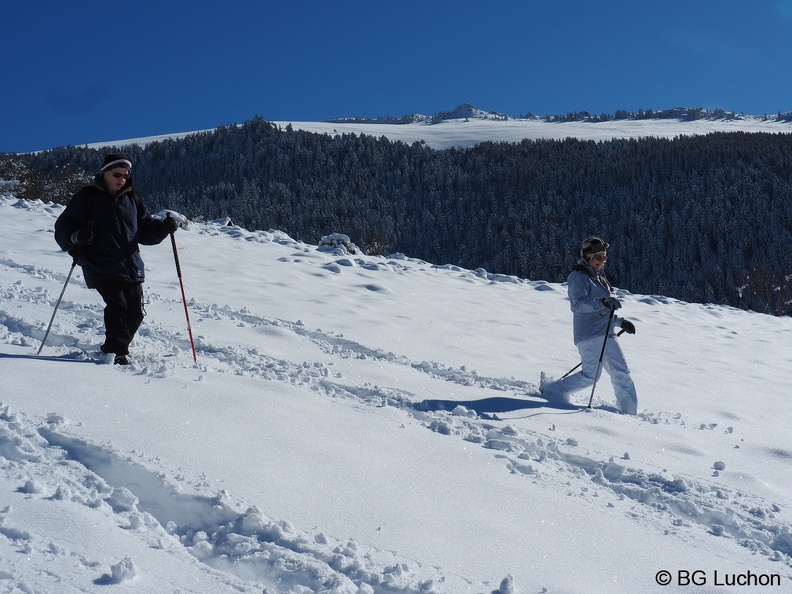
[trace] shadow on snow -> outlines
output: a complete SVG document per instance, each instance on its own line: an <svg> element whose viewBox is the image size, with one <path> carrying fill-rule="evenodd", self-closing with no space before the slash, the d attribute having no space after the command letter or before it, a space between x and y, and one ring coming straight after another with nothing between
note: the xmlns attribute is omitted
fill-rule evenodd
<svg viewBox="0 0 792 594"><path fill-rule="evenodd" d="M575 413L587 410L588 406L569 403L552 402L541 399L533 399L502 397L491 397L482 399L469 401L444 400L440 399L425 400L412 406L417 410L423 412L445 411L450 412L460 406L475 412L480 417L492 420L499 420L498 414L528 410L534 410L539 414ZM604 405L598 405L591 408L611 412L616 412L615 407Z"/></svg>

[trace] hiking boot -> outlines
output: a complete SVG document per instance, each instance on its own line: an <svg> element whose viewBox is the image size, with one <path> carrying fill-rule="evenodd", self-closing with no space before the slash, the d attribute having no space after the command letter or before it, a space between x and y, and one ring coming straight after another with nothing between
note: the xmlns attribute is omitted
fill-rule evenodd
<svg viewBox="0 0 792 594"><path fill-rule="evenodd" d="M114 359L114 364L117 365L129 365L130 363L126 355L116 355Z"/></svg>
<svg viewBox="0 0 792 594"><path fill-rule="evenodd" d="M539 394L543 394L546 386L554 381L553 378L547 376L543 370L540 375L539 390Z"/></svg>
<svg viewBox="0 0 792 594"><path fill-rule="evenodd" d="M542 372L540 376L540 381L539 390L542 397L551 402L566 404L570 404L570 394L565 393L560 390L557 384L553 379Z"/></svg>

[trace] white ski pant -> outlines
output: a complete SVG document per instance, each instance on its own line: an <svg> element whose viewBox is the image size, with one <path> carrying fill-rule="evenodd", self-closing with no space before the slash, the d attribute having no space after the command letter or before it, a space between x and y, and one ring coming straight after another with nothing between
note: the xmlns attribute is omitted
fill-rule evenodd
<svg viewBox="0 0 792 594"><path fill-rule="evenodd" d="M614 336L610 336L606 344L602 362L602 369L606 370L609 374L619 409L623 414L637 414L637 396L635 386L621 348ZM599 358L602 351L603 338L594 338L580 342L577 346L581 357L582 365L581 370L548 386L553 390L565 395L584 390L593 386L599 365Z"/></svg>

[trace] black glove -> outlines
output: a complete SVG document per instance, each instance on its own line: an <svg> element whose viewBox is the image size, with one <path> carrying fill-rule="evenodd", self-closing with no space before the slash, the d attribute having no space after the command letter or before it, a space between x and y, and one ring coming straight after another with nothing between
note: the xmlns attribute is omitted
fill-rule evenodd
<svg viewBox="0 0 792 594"><path fill-rule="evenodd" d="M602 298L601 302L602 302L603 306L608 308L614 310L621 308L621 303L617 298L613 297L605 297L607 298Z"/></svg>
<svg viewBox="0 0 792 594"><path fill-rule="evenodd" d="M621 327L626 333L631 334L635 334L636 331L635 326L633 323L627 320L622 320L621 324L620 325Z"/></svg>
<svg viewBox="0 0 792 594"><path fill-rule="evenodd" d="M169 234L173 233L177 230L179 226L176 220L169 214L168 214L163 222L163 230Z"/></svg>
<svg viewBox="0 0 792 594"><path fill-rule="evenodd" d="M92 244L94 239L93 229L92 231L93 223L91 220L83 227L72 234L71 238L72 244L83 246Z"/></svg>

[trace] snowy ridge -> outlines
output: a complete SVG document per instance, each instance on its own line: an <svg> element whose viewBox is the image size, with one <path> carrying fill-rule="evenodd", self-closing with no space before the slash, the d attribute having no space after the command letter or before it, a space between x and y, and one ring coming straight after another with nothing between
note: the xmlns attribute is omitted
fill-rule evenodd
<svg viewBox="0 0 792 594"><path fill-rule="evenodd" d="M584 117L571 121L551 121L535 116L518 118L480 110L471 105L463 104L451 112L434 116L415 115L397 119L389 118L358 119L354 118L322 122L298 121L272 121L279 127L334 136L346 134L365 135L410 143L421 142L434 149L468 148L487 141L517 143L524 140L577 138L584 140L605 141L628 138L669 138L725 132L770 133L792 133L792 119L787 112L779 117L736 115L728 117L708 116L690 120L688 110L681 110L677 117L672 117L674 110L658 112L658 117L643 119L614 119L606 121L591 121ZM131 144L146 145L152 142L182 138L186 136L211 130L198 131L86 144L87 148L119 147Z"/></svg>
<svg viewBox="0 0 792 594"><path fill-rule="evenodd" d="M606 375L598 386L594 410L550 405L536 395L539 370L563 372L575 362L564 286L428 263L403 256L371 257L317 249L278 232L252 232L208 222L177 232L198 356L193 365L169 245L145 248L147 318L134 344L129 369L95 364L103 326L101 303L76 275L64 296L42 357L34 357L70 265L48 234L61 206L2 198L0 210L14 236L0 239L0 358L5 380L0 409L0 482L0 584L12 591L78 592L109 583L145 592L410 593L615 592L654 591L657 570L698 569L778 575L787 588L792 578L792 521L788 485L792 475L792 452L788 446L790 354L780 346L792 336L792 320L620 291L626 316L637 321L638 333L622 340L640 393L638 417L616 415Z"/></svg>
<svg viewBox="0 0 792 594"><path fill-rule="evenodd" d="M435 124L446 121L471 118L484 120L491 119L500 120L515 119L514 117L499 113L482 110L468 103L464 103L457 106L452 112L441 112L432 116L420 114L412 114L399 117L386 116L380 117L357 117L335 118L327 120L328 123L349 124L378 124L399 125L420 123L425 124Z"/></svg>

